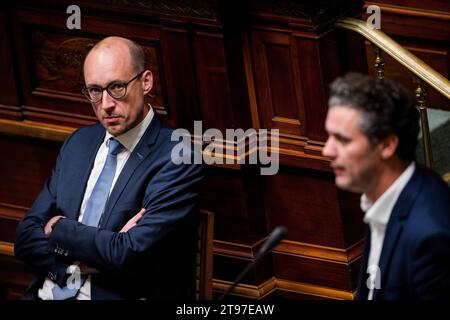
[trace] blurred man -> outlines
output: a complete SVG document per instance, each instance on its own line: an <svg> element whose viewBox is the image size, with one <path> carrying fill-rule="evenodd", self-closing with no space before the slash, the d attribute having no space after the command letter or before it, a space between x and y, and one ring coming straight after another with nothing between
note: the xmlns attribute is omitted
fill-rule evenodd
<svg viewBox="0 0 450 320"><path fill-rule="evenodd" d="M85 87L82 91L90 102L100 123L77 130L64 143L51 176L33 205L18 227L15 245L16 256L35 268L39 274L27 291L25 298L50 300L73 299L188 299L194 297L195 274L194 270L197 228L196 206L199 186L203 176L201 165L174 164L170 154L175 142L171 141L171 129L160 121L144 100L144 96L151 90L153 82L152 73L146 69L144 52L140 46L130 40L118 37L109 37L96 44L88 54L84 63Z"/></svg>
<svg viewBox="0 0 450 320"><path fill-rule="evenodd" d="M414 162L419 128L419 115L410 96L399 86L387 80L380 80L358 74L349 74L332 82L327 116L325 126L329 136L322 153L331 159L331 166L335 174L335 183L339 188L363 194L361 198L361 208L365 212L364 221L368 226L365 249L357 295L359 299L377 300L386 299L450 299L450 189L438 175Z"/></svg>

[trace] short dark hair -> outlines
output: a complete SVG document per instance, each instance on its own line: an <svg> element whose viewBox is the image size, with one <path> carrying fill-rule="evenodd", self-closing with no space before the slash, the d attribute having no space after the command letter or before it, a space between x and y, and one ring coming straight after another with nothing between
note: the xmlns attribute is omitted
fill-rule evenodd
<svg viewBox="0 0 450 320"><path fill-rule="evenodd" d="M372 144L376 144L393 133L398 137L399 143L396 152L401 159L407 161L415 159L419 128L419 113L410 94L401 86L393 82L386 79L378 79L365 75L357 73L349 73L344 76L332 81L329 102L329 107L340 106L354 108L362 111L362 117L359 126L360 130L366 135Z"/></svg>
<svg viewBox="0 0 450 320"><path fill-rule="evenodd" d="M129 47L131 58L135 72L141 72L145 70L146 68L146 57L143 49L139 44L134 41L130 40L130 44Z"/></svg>

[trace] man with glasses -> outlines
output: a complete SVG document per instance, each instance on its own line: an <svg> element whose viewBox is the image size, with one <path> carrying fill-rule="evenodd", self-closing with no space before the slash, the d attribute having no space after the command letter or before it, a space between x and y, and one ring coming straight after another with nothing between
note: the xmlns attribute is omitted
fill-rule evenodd
<svg viewBox="0 0 450 320"><path fill-rule="evenodd" d="M51 176L28 213L18 226L15 245L16 256L35 268L39 275L28 288L25 298L51 300L76 299L188 299L194 297L196 233L197 222L196 209L199 185L203 177L201 165L176 164L171 157L172 147L177 143L171 141L171 129L160 121L143 97L150 92L153 84L152 72L146 69L144 52L140 46L125 38L107 37L94 46L85 58L84 67L85 86L82 91L91 104L100 123L77 130L64 143Z"/></svg>

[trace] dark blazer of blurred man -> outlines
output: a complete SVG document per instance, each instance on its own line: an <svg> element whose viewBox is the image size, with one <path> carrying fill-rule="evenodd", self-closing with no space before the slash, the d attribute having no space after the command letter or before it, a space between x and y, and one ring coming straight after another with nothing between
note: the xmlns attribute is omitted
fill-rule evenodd
<svg viewBox="0 0 450 320"><path fill-rule="evenodd" d="M337 186L345 190L362 193L361 208L365 212L364 221L367 225L367 234L357 295L357 299L368 300L415 299L450 299L450 189L437 174L415 162L415 153L419 128L419 116L410 96L404 89L387 80L381 80L353 73L337 79L332 84L327 117L325 126L329 136L322 153L330 158Z"/></svg>

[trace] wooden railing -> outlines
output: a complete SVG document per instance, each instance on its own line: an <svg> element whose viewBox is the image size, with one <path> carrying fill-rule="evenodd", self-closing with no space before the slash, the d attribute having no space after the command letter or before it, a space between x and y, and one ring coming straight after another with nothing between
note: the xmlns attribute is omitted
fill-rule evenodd
<svg viewBox="0 0 450 320"><path fill-rule="evenodd" d="M423 83L424 82L431 86L448 99L450 99L450 81L436 71L420 59L404 48L387 35L382 31L368 26L365 21L352 18L342 18L337 21L335 25L337 27L354 31L360 34L372 43L375 57L374 64L377 75L380 79L384 78L384 60L382 56L383 51L409 70L413 75L413 80L415 84L415 91L416 103L420 113L424 150L424 157L426 166L433 167L433 159L427 113L426 100L427 93Z"/></svg>

